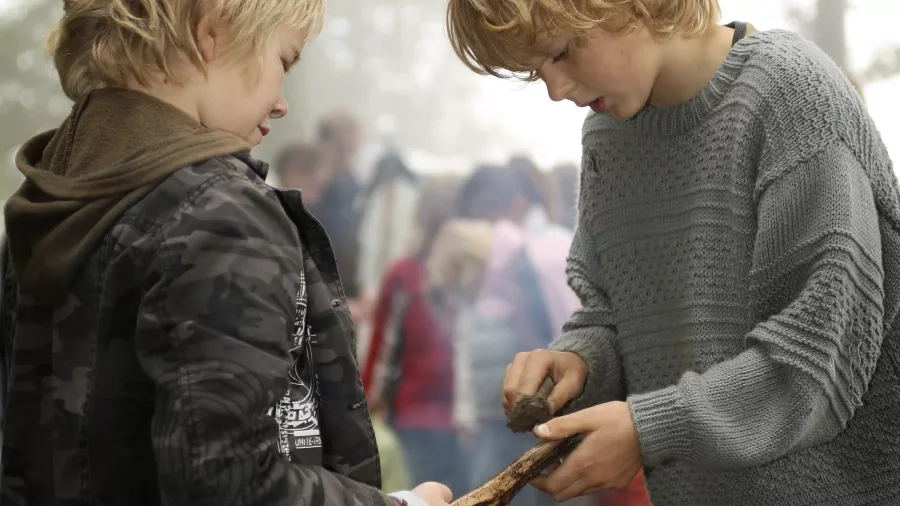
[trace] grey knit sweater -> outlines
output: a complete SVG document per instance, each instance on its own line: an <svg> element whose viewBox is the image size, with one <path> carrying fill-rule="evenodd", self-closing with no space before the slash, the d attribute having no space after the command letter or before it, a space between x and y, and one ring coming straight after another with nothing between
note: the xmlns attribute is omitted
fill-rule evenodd
<svg viewBox="0 0 900 506"><path fill-rule="evenodd" d="M691 101L673 110L646 109L630 122L591 113L586 122L578 226L568 267L569 280L586 307L573 316L551 348L578 352L591 367L585 392L572 409L616 399L629 401L639 435L652 499L655 506L814 505L900 504L900 324L894 324L900 303L900 194L889 157L857 94L837 67L814 45L787 31L757 32L736 45L712 81Z"/></svg>

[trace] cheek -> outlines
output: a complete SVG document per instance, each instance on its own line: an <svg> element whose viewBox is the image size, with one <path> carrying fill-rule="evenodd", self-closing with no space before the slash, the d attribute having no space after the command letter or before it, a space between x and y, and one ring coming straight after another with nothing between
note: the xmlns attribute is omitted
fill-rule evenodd
<svg viewBox="0 0 900 506"><path fill-rule="evenodd" d="M230 131L234 122L235 114L240 108L234 109L235 97L247 99L246 87L242 85L242 80L239 75L218 70L212 71L205 87L200 90L198 104L201 123L209 127Z"/></svg>
<svg viewBox="0 0 900 506"><path fill-rule="evenodd" d="M285 73L284 64L280 56L276 53L266 62L264 72L267 76L269 83L276 83L280 86L283 82L285 78Z"/></svg>
<svg viewBox="0 0 900 506"><path fill-rule="evenodd" d="M276 67L267 70L264 75L260 88L261 93L265 95L267 101L269 106L274 105L281 97L283 93L283 88L285 80L285 75L280 60Z"/></svg>
<svg viewBox="0 0 900 506"><path fill-rule="evenodd" d="M615 83L616 91L632 93L637 92L641 93L652 84L650 68L647 59L640 56L635 52L625 51L618 51L610 56L608 64L602 67L600 71L606 79Z"/></svg>
<svg viewBox="0 0 900 506"><path fill-rule="evenodd" d="M639 46L639 47L633 51L625 54L624 58L628 66L632 69L631 74L636 82L635 84L644 88L649 88L653 86L661 64L660 55L651 45Z"/></svg>
<svg viewBox="0 0 900 506"><path fill-rule="evenodd" d="M280 97L283 84L283 72L280 63L276 71L267 67L262 68L255 86L247 90L247 94L251 99L252 107L256 109L261 109L265 108L267 113L271 109Z"/></svg>
<svg viewBox="0 0 900 506"><path fill-rule="evenodd" d="M638 72L639 61L634 58L634 54L620 49L611 55L609 64L606 67L608 73L617 76L622 85L630 87L634 85L633 81Z"/></svg>
<svg viewBox="0 0 900 506"><path fill-rule="evenodd" d="M621 83L624 79L622 62L618 53L607 50L599 50L599 48L590 48L584 52L579 54L574 66L573 79L597 92L608 93L622 88Z"/></svg>

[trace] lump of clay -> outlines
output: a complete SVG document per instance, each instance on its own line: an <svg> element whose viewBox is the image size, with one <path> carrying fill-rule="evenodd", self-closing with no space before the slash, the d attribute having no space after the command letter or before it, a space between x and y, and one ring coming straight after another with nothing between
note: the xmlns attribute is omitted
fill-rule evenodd
<svg viewBox="0 0 900 506"><path fill-rule="evenodd" d="M541 385L536 394L521 397L509 414L509 419L507 426L514 432L530 432L535 426L547 421L551 418L550 407L547 399L554 386L552 378L548 376Z"/></svg>

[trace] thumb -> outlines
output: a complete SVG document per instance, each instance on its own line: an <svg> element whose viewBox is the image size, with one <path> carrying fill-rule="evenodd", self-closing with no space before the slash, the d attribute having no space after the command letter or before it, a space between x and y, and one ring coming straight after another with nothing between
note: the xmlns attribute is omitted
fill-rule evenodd
<svg viewBox="0 0 900 506"><path fill-rule="evenodd" d="M534 430L534 435L543 440L560 440L579 433L586 432L590 430L586 414L588 410L583 410L572 414L552 419L545 423L537 426Z"/></svg>
<svg viewBox="0 0 900 506"><path fill-rule="evenodd" d="M430 504L433 500L438 500L448 503L452 500L452 492L447 486L436 482L426 482L414 488L412 492L424 499Z"/></svg>
<svg viewBox="0 0 900 506"><path fill-rule="evenodd" d="M551 414L555 413L559 409L580 394L583 388L583 384L580 384L574 374L564 374L557 380L554 378L557 382L547 399L551 410Z"/></svg>
<svg viewBox="0 0 900 506"><path fill-rule="evenodd" d="M441 495L444 501L448 503L452 501L453 497L451 489L447 486L442 484L440 484L440 489Z"/></svg>

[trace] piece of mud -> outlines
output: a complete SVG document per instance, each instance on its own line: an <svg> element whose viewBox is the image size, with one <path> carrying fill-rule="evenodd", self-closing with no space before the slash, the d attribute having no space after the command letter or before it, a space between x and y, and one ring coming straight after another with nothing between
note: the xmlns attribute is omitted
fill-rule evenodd
<svg viewBox="0 0 900 506"><path fill-rule="evenodd" d="M516 403L509 415L509 420L506 426L514 432L529 432L537 425L547 422L552 417L549 404L547 399L552 391L555 384L552 378L548 376L544 380L535 395L522 396Z"/></svg>

